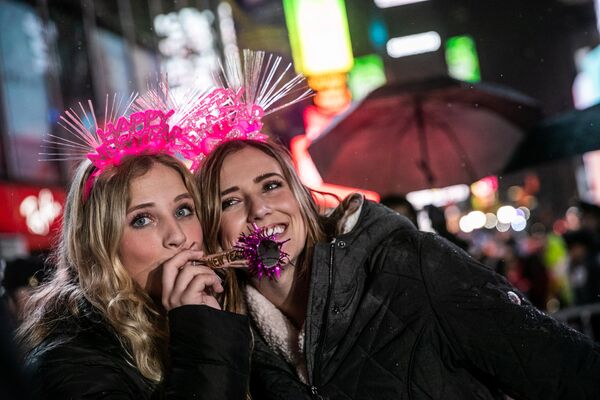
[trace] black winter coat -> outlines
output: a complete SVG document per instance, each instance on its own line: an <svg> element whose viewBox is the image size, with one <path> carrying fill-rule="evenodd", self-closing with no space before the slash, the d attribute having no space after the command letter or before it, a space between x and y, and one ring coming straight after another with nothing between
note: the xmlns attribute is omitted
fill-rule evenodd
<svg viewBox="0 0 600 400"><path fill-rule="evenodd" d="M357 225L348 233L334 237L330 243L320 243L314 249L307 317L305 323L305 347L309 384L301 384L292 368L268 346L264 338L256 332L252 366L251 391L255 399L445 399L493 399L502 397L501 392L518 399L600 399L600 351L598 346L582 335L560 324L536 309L502 278L439 236L418 231L403 217L378 204L364 202Z"/></svg>
<svg viewBox="0 0 600 400"><path fill-rule="evenodd" d="M251 336L247 317L213 309L207 306L187 305L169 311L170 337L169 351L170 365L162 384L157 385L144 378L129 360L113 331L92 311L82 317L63 322L50 336L29 354L27 364L34 399L120 399L124 400L163 399L222 399L241 400L245 398L249 376Z"/></svg>

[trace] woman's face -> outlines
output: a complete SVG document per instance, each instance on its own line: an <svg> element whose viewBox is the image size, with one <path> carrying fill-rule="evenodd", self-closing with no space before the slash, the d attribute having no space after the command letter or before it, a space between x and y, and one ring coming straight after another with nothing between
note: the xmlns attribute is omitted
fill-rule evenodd
<svg viewBox="0 0 600 400"><path fill-rule="evenodd" d="M283 246L283 250L287 253L292 263L296 262L298 256L302 251L305 245L307 233L298 202L284 177L281 167L277 161L258 149L248 147L225 157L220 174L220 180L222 213L220 233L226 247L230 247L235 244L241 233L248 233L252 223L268 228L267 233L274 233L277 240L281 241L288 240Z"/></svg>
<svg viewBox="0 0 600 400"><path fill-rule="evenodd" d="M118 253L122 263L131 277L152 296L161 296L161 267L163 263L183 250L191 248L198 250L202 248L203 240L201 226L195 212L194 202L181 177L177 171L160 163L154 163L147 173L132 180L129 187L130 203L127 207L125 223Z"/></svg>

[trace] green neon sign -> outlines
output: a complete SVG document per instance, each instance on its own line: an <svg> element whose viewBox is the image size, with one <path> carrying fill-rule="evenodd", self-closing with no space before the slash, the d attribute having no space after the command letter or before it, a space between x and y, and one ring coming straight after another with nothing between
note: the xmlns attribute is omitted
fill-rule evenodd
<svg viewBox="0 0 600 400"><path fill-rule="evenodd" d="M468 82L479 82L481 79L478 57L474 40L469 36L457 36L450 38L446 41L445 49L448 72L451 77Z"/></svg>

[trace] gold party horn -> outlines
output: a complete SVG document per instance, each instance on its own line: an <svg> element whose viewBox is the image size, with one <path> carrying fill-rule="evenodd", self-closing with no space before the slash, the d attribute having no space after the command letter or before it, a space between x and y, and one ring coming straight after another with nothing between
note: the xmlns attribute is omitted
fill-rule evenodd
<svg viewBox="0 0 600 400"><path fill-rule="evenodd" d="M203 257L198 260L192 260L192 266L204 265L214 269L227 268L232 267L234 268L247 266L248 260L245 259L243 251L237 248L235 248L230 250L210 255ZM272 240L268 239L264 239L259 244L255 251L258 259L262 262L265 268L272 268L277 265L280 255L280 246Z"/></svg>
<svg viewBox="0 0 600 400"><path fill-rule="evenodd" d="M246 266L246 261L241 251L237 249L231 249L231 250L205 256L197 260L192 260L192 265L196 266L203 265L213 269L218 269L232 267L241 267Z"/></svg>

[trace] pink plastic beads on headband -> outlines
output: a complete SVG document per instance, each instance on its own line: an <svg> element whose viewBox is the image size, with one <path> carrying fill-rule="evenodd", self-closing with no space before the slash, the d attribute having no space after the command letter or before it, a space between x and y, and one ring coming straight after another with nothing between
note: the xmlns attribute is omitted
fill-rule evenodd
<svg viewBox="0 0 600 400"><path fill-rule="evenodd" d="M129 118L122 116L114 123L108 123L106 129L97 129L96 133L100 140L100 144L91 152L87 156L97 169L101 171L112 165L118 165L125 156L138 155L147 153L156 154L161 153L176 154L173 147L174 139L177 135L183 135L179 126L170 127L166 120L174 113L171 109L167 114L160 110L145 110L147 111L132 113Z"/></svg>

